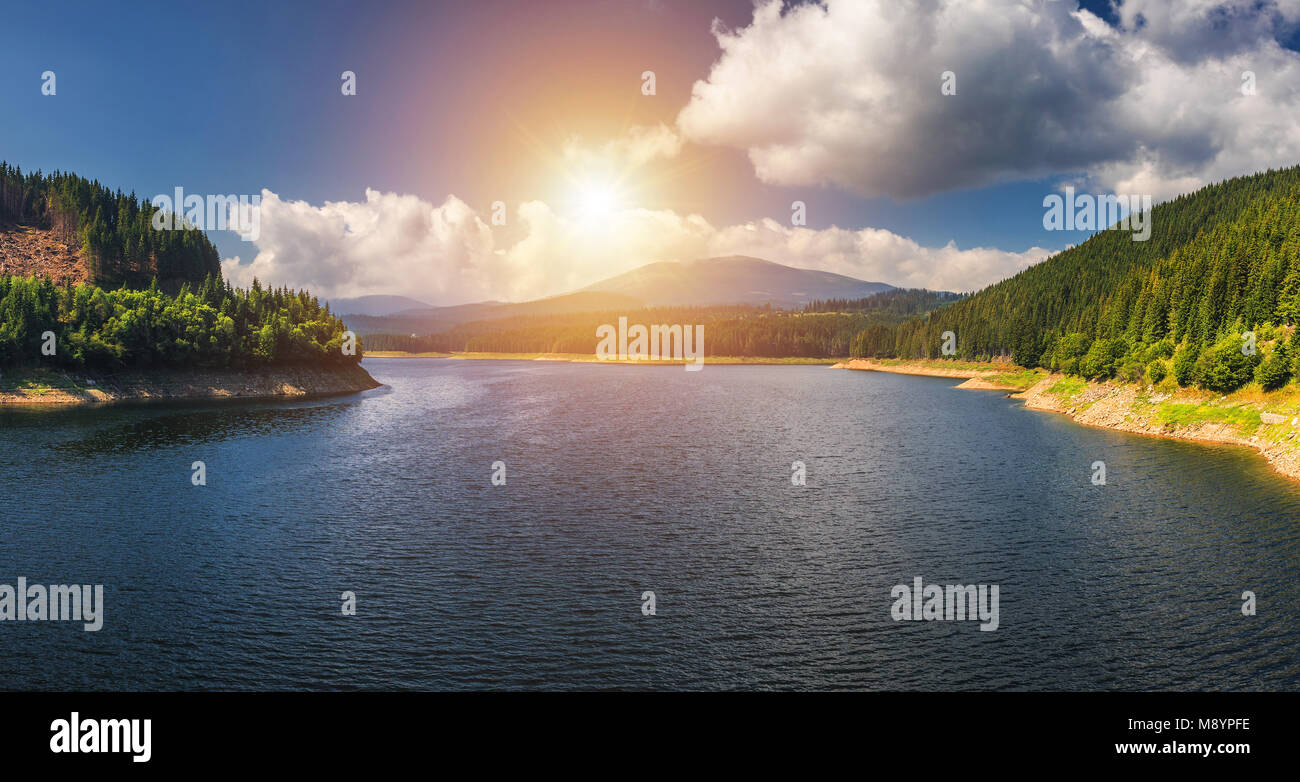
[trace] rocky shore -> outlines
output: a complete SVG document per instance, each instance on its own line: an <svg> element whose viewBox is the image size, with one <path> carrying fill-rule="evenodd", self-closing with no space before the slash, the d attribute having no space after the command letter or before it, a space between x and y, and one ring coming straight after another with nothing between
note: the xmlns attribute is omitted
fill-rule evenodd
<svg viewBox="0 0 1300 782"><path fill-rule="evenodd" d="M263 399L339 395L367 390L381 385L360 365L331 367L283 367L243 371L221 370L155 370L124 372L112 374L50 369L6 370L0 373L0 406L93 404L135 400Z"/></svg>
<svg viewBox="0 0 1300 782"><path fill-rule="evenodd" d="M839 368L968 379L957 388L999 390L1025 402L1028 408L1065 414L1081 424L1152 436L1251 447L1263 455L1276 472L1300 480L1300 391L1293 389L1266 393L1249 389L1226 395L1174 386L1170 380L1158 387L1131 383L1089 382L1079 378L1037 371L1008 369L1007 365L935 361L884 361L858 359L834 365Z"/></svg>
<svg viewBox="0 0 1300 782"><path fill-rule="evenodd" d="M1159 391L1148 386L1118 383L1085 383L1052 374L1024 392L1013 394L1012 398L1023 399L1028 408L1063 413L1079 423L1139 434L1177 439L1228 444L1253 448L1266 458L1274 470L1292 479L1300 479L1300 417L1288 398L1268 399L1266 395L1260 400L1235 395L1224 396L1184 389Z"/></svg>

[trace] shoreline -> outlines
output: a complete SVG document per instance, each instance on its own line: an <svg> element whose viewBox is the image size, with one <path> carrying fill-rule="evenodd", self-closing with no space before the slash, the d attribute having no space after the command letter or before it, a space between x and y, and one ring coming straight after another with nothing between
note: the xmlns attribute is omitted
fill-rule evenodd
<svg viewBox="0 0 1300 782"><path fill-rule="evenodd" d="M1177 440L1244 447L1255 450L1275 472L1289 479L1300 481L1300 441L1296 440L1300 427L1300 419L1293 408L1287 412L1270 412L1268 408L1280 411L1293 406L1280 399L1274 404L1252 404L1250 400L1187 389L1164 391L1134 384L1088 382L1076 391L1081 380L1053 374L1026 391L1009 395L1024 402L1027 408L1066 415L1075 423L1134 434Z"/></svg>
<svg viewBox="0 0 1300 782"><path fill-rule="evenodd" d="M249 370L165 369L105 373L80 370L42 369L5 370L0 376L0 408L58 407L105 404L133 401L190 401L233 399L300 399L356 393L382 385L358 364L349 366L325 367L290 366Z"/></svg>
<svg viewBox="0 0 1300 782"><path fill-rule="evenodd" d="M1274 471L1292 480L1300 480L1300 389L1292 388L1267 393L1249 388L1225 395L1173 385L1167 381L1154 387L1130 383L1086 381L1080 378L1036 370L1038 379L1021 389L989 380L1005 375L1004 365L960 363L946 370L940 361L886 363L858 359L836 365L835 368L969 379L955 388L1005 391L1008 397L1024 402L1027 409L1063 414L1078 424L1167 439L1245 447L1258 451ZM1026 379L1030 370L1021 370Z"/></svg>
<svg viewBox="0 0 1300 782"><path fill-rule="evenodd" d="M680 359L622 359L599 359L593 354L555 353L434 352L412 353L400 351L367 351L364 358L395 359L429 358L464 360L495 360L548 361L566 363L587 363L650 366L682 366L690 362ZM718 356L703 359L702 365L830 365L846 360L841 358L763 357Z"/></svg>
<svg viewBox="0 0 1300 782"><path fill-rule="evenodd" d="M850 359L833 364L831 369L845 369L863 371L875 371L898 374L964 379L956 388L970 390L991 390L1007 392L1025 391L1048 374L1042 370L1027 370L1014 364L989 362L964 362L941 360L916 361L892 359Z"/></svg>

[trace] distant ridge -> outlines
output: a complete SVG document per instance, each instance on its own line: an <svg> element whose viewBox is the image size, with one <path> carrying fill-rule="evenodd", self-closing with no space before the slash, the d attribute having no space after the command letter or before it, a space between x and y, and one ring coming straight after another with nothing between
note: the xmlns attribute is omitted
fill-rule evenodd
<svg viewBox="0 0 1300 782"><path fill-rule="evenodd" d="M778 308L797 309L814 301L860 299L897 288L884 283L865 281L833 273L796 268L742 255L681 262L659 262L645 265L571 293L523 302L509 303L492 301L440 307L424 306L398 309L382 315L342 310L347 302L398 304L403 296L368 296L331 302L331 309L359 333L430 334L469 322L532 315L548 315L644 308L650 306L771 305Z"/></svg>
<svg viewBox="0 0 1300 782"><path fill-rule="evenodd" d="M547 315L604 311L615 309L635 310L645 306L639 299L615 293L577 292L519 303L483 302L451 306L404 310L388 316L345 315L345 320L351 328L362 334L384 333L415 334L429 334L469 322L529 315Z"/></svg>
<svg viewBox="0 0 1300 782"><path fill-rule="evenodd" d="M865 281L829 272L796 268L748 256L727 256L681 262L667 261L648 264L588 286L582 290L625 294L640 299L648 306L684 306L733 304L770 305L786 308L799 307L815 300L863 298L895 287L886 283Z"/></svg>
<svg viewBox="0 0 1300 782"><path fill-rule="evenodd" d="M408 310L424 310L431 309L432 305L409 297L397 295L369 295L360 297L331 299L328 303L332 312L336 315L352 315L383 316L392 315Z"/></svg>

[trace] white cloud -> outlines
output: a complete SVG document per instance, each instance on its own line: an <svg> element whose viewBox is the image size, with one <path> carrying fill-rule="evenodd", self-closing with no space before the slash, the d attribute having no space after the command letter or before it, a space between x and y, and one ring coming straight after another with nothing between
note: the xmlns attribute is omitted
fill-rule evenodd
<svg viewBox="0 0 1300 782"><path fill-rule="evenodd" d="M814 268L868 280L885 282L901 287L962 291L976 290L1013 274L1045 258L1050 252L1038 246L1017 254L992 248L959 249L952 241L940 248L926 248L910 239L883 229L870 228L852 230L833 227L821 230L785 226L771 218L757 222L725 228L710 236L708 256L751 255L803 268Z"/></svg>
<svg viewBox="0 0 1300 782"><path fill-rule="evenodd" d="M763 0L748 26L731 32L714 23L721 56L677 119L685 140L745 149L760 181L784 185L833 185L858 194L910 197L1016 179L1084 173L1096 187L1165 197L1226 177L1300 162L1300 55L1277 44L1300 20L1300 0L1125 0L1115 28L1071 3L1045 0L973 0L902 3L892 0L837 0L786 7L778 0ZM941 73L956 74L957 95L941 95ZM1241 94L1243 70L1256 74L1257 95Z"/></svg>
<svg viewBox="0 0 1300 782"><path fill-rule="evenodd" d="M953 244L931 249L885 230L810 229L786 226L770 219L717 229L698 214L684 216L670 210L623 209L595 220L571 218L538 201L523 203L508 219L519 223L513 232L490 225L490 215L482 215L452 195L438 206L414 196L366 191L365 201L313 204L285 200L265 189L262 194L261 232L250 264L231 257L223 262L223 274L237 285L247 286L255 276L270 286L305 287L326 298L382 293L402 293L433 302L450 303L489 299L522 300L564 293L650 262L745 254L799 267L820 269L907 287L971 290L1008 276L1047 255L1040 247L1018 254L989 248L959 249Z"/></svg>
<svg viewBox="0 0 1300 782"><path fill-rule="evenodd" d="M347 295L351 292L395 292L398 287L437 297L490 288L495 277L509 275L508 260L493 254L493 236L488 224L465 203L451 196L437 207L413 195L399 195L367 189L363 202L327 202L319 208L303 201L286 201L267 189L262 191L260 235L255 243L257 252L251 263L241 265L238 258L223 260L223 273L237 284L248 285L254 277L269 285L308 286L325 296Z"/></svg>
<svg viewBox="0 0 1300 782"><path fill-rule="evenodd" d="M638 168L658 159L671 159L679 153L682 145L682 139L674 130L663 123L651 126L631 126L622 136L608 141L593 150L576 137L570 138L564 147L563 153L567 161L585 165L606 166L620 171Z"/></svg>
<svg viewBox="0 0 1300 782"><path fill-rule="evenodd" d="M1300 15L1300 0L1176 0L1126 0L1115 9L1122 28L1161 48L1165 55L1178 61L1193 62L1205 59L1221 59L1227 56L1249 52L1260 45L1292 34Z"/></svg>

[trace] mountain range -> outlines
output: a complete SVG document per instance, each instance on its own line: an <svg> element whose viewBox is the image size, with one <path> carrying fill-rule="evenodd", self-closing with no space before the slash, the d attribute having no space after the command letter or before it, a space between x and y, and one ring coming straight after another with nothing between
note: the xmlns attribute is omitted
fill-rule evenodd
<svg viewBox="0 0 1300 782"><path fill-rule="evenodd" d="M363 334L383 332L428 334L467 322L527 315L541 315L661 307L730 305L769 306L792 310L814 301L833 299L859 299L896 288L886 283L865 281L833 273L792 267L757 258L742 256L729 256L681 262L659 262L648 264L593 284L572 293L517 303L491 301L440 307L429 306L404 296L368 296L330 301L332 312L345 317L352 328Z"/></svg>
<svg viewBox="0 0 1300 782"><path fill-rule="evenodd" d="M747 256L727 256L681 262L670 261L651 263L585 287L583 291L618 293L640 299L647 306L700 306L726 304L770 305L783 308L798 308L814 300L863 298L895 287L881 282L870 282L830 272L802 269Z"/></svg>

